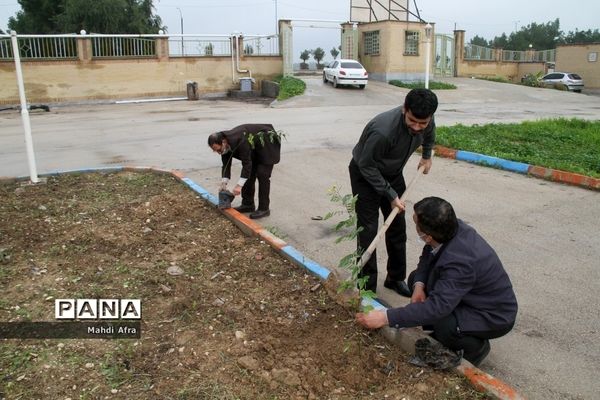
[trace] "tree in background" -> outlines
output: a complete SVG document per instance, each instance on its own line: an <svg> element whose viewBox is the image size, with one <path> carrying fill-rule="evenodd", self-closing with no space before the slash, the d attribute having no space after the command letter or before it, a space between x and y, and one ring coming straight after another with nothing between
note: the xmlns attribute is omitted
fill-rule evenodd
<svg viewBox="0 0 600 400"><path fill-rule="evenodd" d="M254 49L252 45L248 44L246 44L244 48L244 54L247 55L252 55L254 53Z"/></svg>
<svg viewBox="0 0 600 400"><path fill-rule="evenodd" d="M303 61L301 64L301 69L307 69L308 67L307 63L306 62L309 58L311 53L309 50L305 50L301 52L300 57Z"/></svg>
<svg viewBox="0 0 600 400"><path fill-rule="evenodd" d="M491 47L490 43L485 39L484 38L477 35L476 35L470 40L469 44L484 47Z"/></svg>
<svg viewBox="0 0 600 400"><path fill-rule="evenodd" d="M153 0L18 0L21 8L14 17L9 18L8 25L9 29L25 34L75 33L84 30L90 33L114 33L147 34L158 33L159 29L164 29L161 18L153 13Z"/></svg>
<svg viewBox="0 0 600 400"><path fill-rule="evenodd" d="M589 43L600 41L600 34L599 29L583 31L576 30L565 35L560 29L559 19L542 24L532 23L523 27L519 31L511 33L508 37L505 33L489 41L477 35L472 38L469 43L474 45L520 51L528 50L530 47L539 50L546 50L553 49L560 44Z"/></svg>
<svg viewBox="0 0 600 400"><path fill-rule="evenodd" d="M584 43L589 43L600 42L600 31L597 29L593 30L589 29L585 31L580 31L576 29L575 32L571 31L566 35L560 38L559 42L567 44Z"/></svg>
<svg viewBox="0 0 600 400"><path fill-rule="evenodd" d="M337 57L340 53L335 47L330 50L330 53L334 59L334 60L338 58Z"/></svg>
<svg viewBox="0 0 600 400"><path fill-rule="evenodd" d="M325 54L325 52L322 48L318 47L316 49L312 51L313 57L317 62L317 67L318 69L320 65L320 61L324 58Z"/></svg>

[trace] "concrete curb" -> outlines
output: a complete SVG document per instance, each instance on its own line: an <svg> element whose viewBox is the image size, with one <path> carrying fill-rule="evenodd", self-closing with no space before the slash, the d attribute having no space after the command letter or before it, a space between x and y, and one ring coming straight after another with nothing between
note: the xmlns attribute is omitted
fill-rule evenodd
<svg viewBox="0 0 600 400"><path fill-rule="evenodd" d="M455 150L439 145L435 145L435 154L442 157L460 160L472 163L489 166L523 174L552 181L581 187L592 190L600 190L600 179L574 173L522 163L485 155L461 150Z"/></svg>
<svg viewBox="0 0 600 400"><path fill-rule="evenodd" d="M297 265L304 268L324 281L331 273L329 269L306 257L296 249L265 229L259 224L232 208L220 211L247 235L261 238L285 258ZM507 384L482 371L463 359L460 365L453 370L463 376L478 390L498 400L520 400L525 399ZM218 198L177 170L168 170L152 167L116 166L115 167L91 168L77 170L55 171L38 176L43 177L55 176L59 175L96 172L107 173L125 171L149 171L164 174L169 174L185 184L202 198L214 206L218 207ZM415 354L415 340L426 336L419 328L398 329L386 327L381 330L387 340L399 346L404 351L410 354ZM387 309L384 305L373 299L362 298L362 306L370 305L375 309ZM0 177L0 181L26 180L30 177L8 178ZM441 155L445 151L452 155L453 149L441 149L436 153Z"/></svg>

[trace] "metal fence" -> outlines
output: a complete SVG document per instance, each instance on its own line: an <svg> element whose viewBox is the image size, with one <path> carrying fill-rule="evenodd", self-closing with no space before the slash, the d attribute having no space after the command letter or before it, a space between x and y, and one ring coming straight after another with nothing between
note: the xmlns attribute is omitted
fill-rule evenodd
<svg viewBox="0 0 600 400"><path fill-rule="evenodd" d="M553 50L529 51L502 50L501 55L501 62L555 62L556 50L552 49ZM464 51L464 60L474 60L495 61L495 51L494 49L471 44L466 44Z"/></svg>
<svg viewBox="0 0 600 400"><path fill-rule="evenodd" d="M232 40L235 41L235 36L231 37L227 35L220 36L190 35L180 35L180 37L169 37L169 57L175 57L222 56L230 56L232 53ZM279 55L279 43L277 34L269 36L244 36L241 40L243 54L248 56L255 55Z"/></svg>
<svg viewBox="0 0 600 400"><path fill-rule="evenodd" d="M184 35L178 38L176 37L169 37L168 43L169 45L169 56L173 57L190 56L188 57L209 56L230 56L232 52L231 47L231 40L226 36L193 36Z"/></svg>
<svg viewBox="0 0 600 400"><path fill-rule="evenodd" d="M21 58L45 60L50 59L78 59L77 41L82 39L91 40L92 58L152 58L157 57L157 39L167 39L170 57L227 56L232 55L232 42L236 41L236 36L224 35L195 35L191 34L177 35L118 35L96 34L78 35L17 35ZM278 35L250 35L240 38L243 54L249 56L280 55ZM0 59L8 60L13 58L11 38L3 35L0 39Z"/></svg>
<svg viewBox="0 0 600 400"><path fill-rule="evenodd" d="M502 61L507 62L517 62L528 61L527 58L527 52L523 51L502 50Z"/></svg>
<svg viewBox="0 0 600 400"><path fill-rule="evenodd" d="M555 62L556 60L556 52L555 48L550 50L546 50L536 51L534 54L534 60L532 61L545 62Z"/></svg>
<svg viewBox="0 0 600 400"><path fill-rule="evenodd" d="M78 57L77 48L77 36L25 36L16 38L19 49L19 54L22 59L75 59ZM0 59L13 59L13 50L10 38L0 38Z"/></svg>
<svg viewBox="0 0 600 400"><path fill-rule="evenodd" d="M466 44L464 50L464 60L481 60L494 61L494 49L489 48L471 44Z"/></svg>
<svg viewBox="0 0 600 400"><path fill-rule="evenodd" d="M154 38L139 38L112 36L102 37L92 37L92 54L93 58L113 58L117 57L138 58L156 57L156 44Z"/></svg>
<svg viewBox="0 0 600 400"><path fill-rule="evenodd" d="M270 36L259 36L255 37L251 36L247 36L243 38L243 51L245 55L279 55L279 41L277 35L272 35Z"/></svg>

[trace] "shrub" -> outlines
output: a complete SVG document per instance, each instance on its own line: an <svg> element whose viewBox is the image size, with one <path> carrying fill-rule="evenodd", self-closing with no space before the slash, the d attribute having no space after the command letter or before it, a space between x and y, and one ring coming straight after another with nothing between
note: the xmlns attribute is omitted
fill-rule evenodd
<svg viewBox="0 0 600 400"><path fill-rule="evenodd" d="M306 86L305 82L299 79L289 76L281 77L281 76L275 79L280 85L278 100L284 100L304 93Z"/></svg>

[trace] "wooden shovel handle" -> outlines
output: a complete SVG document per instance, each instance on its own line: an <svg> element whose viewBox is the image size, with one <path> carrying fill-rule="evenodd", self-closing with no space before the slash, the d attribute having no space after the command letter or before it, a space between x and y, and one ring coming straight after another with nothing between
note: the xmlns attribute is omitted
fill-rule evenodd
<svg viewBox="0 0 600 400"><path fill-rule="evenodd" d="M377 244L385 234L385 233L400 210L398 207L394 207L382 226L369 246L366 250L362 255L360 261L360 267L362 268L368 261L371 257L376 248ZM419 176L423 174L424 166L420 166L418 170L417 174L413 177L407 186L404 192L400 197L400 201L405 201L407 195L417 180ZM433 158L433 151L432 156Z"/></svg>

